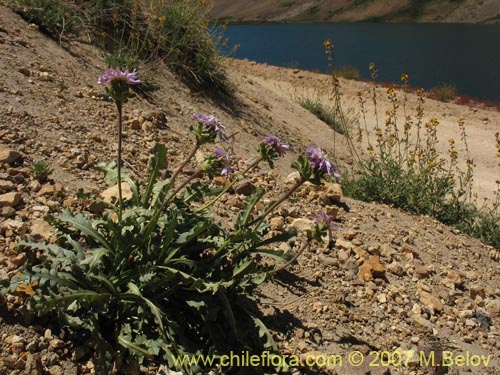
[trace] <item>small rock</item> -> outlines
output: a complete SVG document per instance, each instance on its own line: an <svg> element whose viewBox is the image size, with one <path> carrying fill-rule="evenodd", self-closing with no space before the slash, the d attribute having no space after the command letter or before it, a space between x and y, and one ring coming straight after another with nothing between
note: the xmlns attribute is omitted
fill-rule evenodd
<svg viewBox="0 0 500 375"><path fill-rule="evenodd" d="M255 187L251 182L247 181L243 181L239 183L234 187L234 191L236 194L240 194L245 196L249 196L254 192L256 188Z"/></svg>
<svg viewBox="0 0 500 375"><path fill-rule="evenodd" d="M0 191L8 192L14 190L15 190L16 186L12 181L6 180L0 180Z"/></svg>
<svg viewBox="0 0 500 375"><path fill-rule="evenodd" d="M38 192L41 188L41 184L37 180L33 180L28 184L28 188L32 191L34 192Z"/></svg>
<svg viewBox="0 0 500 375"><path fill-rule="evenodd" d="M118 184L107 189L100 194L101 198L107 203L112 203L112 202L117 200L119 195L118 190ZM122 196L123 200L130 200L132 197L132 192L129 184L125 182L121 183L122 192Z"/></svg>
<svg viewBox="0 0 500 375"><path fill-rule="evenodd" d="M154 124L150 121L145 121L141 123L141 128L143 132L151 132L153 130L154 126Z"/></svg>
<svg viewBox="0 0 500 375"><path fill-rule="evenodd" d="M0 197L0 207L14 207L18 205L21 201L21 194L16 192L8 192L10 193L1 194Z"/></svg>
<svg viewBox="0 0 500 375"><path fill-rule="evenodd" d="M419 297L420 301L423 306L428 307L436 311L441 312L444 308L444 307L441 301L436 297L427 292L423 291L419 291Z"/></svg>
<svg viewBox="0 0 500 375"><path fill-rule="evenodd" d="M293 184L297 183L301 180L300 173L296 171L294 172L293 172L287 176L285 181L286 181L287 184Z"/></svg>
<svg viewBox="0 0 500 375"><path fill-rule="evenodd" d="M485 307L486 311L494 318L500 317L500 299L494 299L486 302Z"/></svg>
<svg viewBox="0 0 500 375"><path fill-rule="evenodd" d="M51 237L53 229L53 227L43 219L40 219L35 221L31 227L31 235L33 239L37 242L42 241L47 241Z"/></svg>
<svg viewBox="0 0 500 375"><path fill-rule="evenodd" d="M49 375L64 375L64 370L61 366L57 365L54 365L48 368Z"/></svg>
<svg viewBox="0 0 500 375"><path fill-rule="evenodd" d="M16 214L16 210L12 207L2 207L0 211L0 216L5 217L3 218L8 218L12 217Z"/></svg>
<svg viewBox="0 0 500 375"><path fill-rule="evenodd" d="M61 348L65 346L65 342L62 340L58 338L54 338L49 341L49 346L52 348L57 349Z"/></svg>
<svg viewBox="0 0 500 375"><path fill-rule="evenodd" d="M304 218L296 218L298 219L294 219L291 224L292 227L298 230L304 231L308 230L312 227L313 223L311 220Z"/></svg>
<svg viewBox="0 0 500 375"><path fill-rule="evenodd" d="M472 318L475 314L474 310L462 310L458 312L458 316L463 319L467 319Z"/></svg>
<svg viewBox="0 0 500 375"><path fill-rule="evenodd" d="M11 164L21 159L22 159L22 155L18 152L7 148L2 146L0 146L0 163L6 163Z"/></svg>
<svg viewBox="0 0 500 375"><path fill-rule="evenodd" d="M389 244L385 243L380 246L380 255L387 258L392 257L397 253Z"/></svg>
<svg viewBox="0 0 500 375"><path fill-rule="evenodd" d="M280 216L276 217L274 217L270 219L270 225L272 230L281 231L284 229L284 225L285 223L284 218Z"/></svg>
<svg viewBox="0 0 500 375"><path fill-rule="evenodd" d="M42 375L43 373L43 366L40 358L38 354L31 354L31 353L27 355L25 370L25 374L34 375Z"/></svg>
<svg viewBox="0 0 500 375"><path fill-rule="evenodd" d="M383 304L387 303L387 295L384 293L383 293L379 295L378 294L377 299L380 304Z"/></svg>
<svg viewBox="0 0 500 375"><path fill-rule="evenodd" d="M46 184L42 185L38 192L38 196L52 196L63 195L64 191L64 186L63 188L62 184L57 183L55 184Z"/></svg>
<svg viewBox="0 0 500 375"><path fill-rule="evenodd" d="M336 248L344 250L350 251L354 249L354 245L349 241L347 241L340 239L336 239L335 244Z"/></svg>
<svg viewBox="0 0 500 375"><path fill-rule="evenodd" d="M16 267L20 267L25 262L27 257L26 254L27 253L20 253L12 259L11 258L12 265L13 263Z"/></svg>
<svg viewBox="0 0 500 375"><path fill-rule="evenodd" d="M402 276L405 274L405 270L401 263L395 261L390 264L387 267L388 272L389 272L398 276Z"/></svg>
<svg viewBox="0 0 500 375"><path fill-rule="evenodd" d="M48 340L54 339L53 338L53 337L51 329L46 329L44 332L44 338Z"/></svg>
<svg viewBox="0 0 500 375"><path fill-rule="evenodd" d="M486 298L485 297L485 293L484 286L480 284L473 284L475 285L471 285L469 289L470 294L470 298L474 300L479 296L482 299Z"/></svg>
<svg viewBox="0 0 500 375"><path fill-rule="evenodd" d="M340 184L337 184L328 182L323 185L322 190L319 195L320 200L322 203L327 205L336 202L340 202L342 198L342 189Z"/></svg>
<svg viewBox="0 0 500 375"><path fill-rule="evenodd" d="M212 183L213 181L215 185L220 186L226 186L228 183L228 179L226 177L222 176L216 176L212 179Z"/></svg>
<svg viewBox="0 0 500 375"><path fill-rule="evenodd" d="M244 206L244 203L242 199L239 198L241 197L235 196L232 196L228 197L226 202L225 203L225 204L227 207L240 209Z"/></svg>
<svg viewBox="0 0 500 375"><path fill-rule="evenodd" d="M419 264L415 266L415 275L420 279L422 279L427 277L430 275L430 271L424 266Z"/></svg>

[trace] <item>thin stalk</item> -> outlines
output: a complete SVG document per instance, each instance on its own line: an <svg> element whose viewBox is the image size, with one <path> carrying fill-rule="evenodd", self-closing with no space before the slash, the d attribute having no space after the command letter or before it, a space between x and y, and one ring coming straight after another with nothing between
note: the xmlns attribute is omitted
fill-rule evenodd
<svg viewBox="0 0 500 375"><path fill-rule="evenodd" d="M279 199L273 203L269 207L268 209L257 218L250 222L248 225L249 226L253 225L260 222L279 205L290 197L305 181L304 179L299 180L294 186Z"/></svg>
<svg viewBox="0 0 500 375"><path fill-rule="evenodd" d="M122 216L123 202L122 193L122 189L121 182L122 184L121 173L122 147L122 104L117 102L118 120L118 139L117 162L117 169L118 191L118 196L119 206L118 217L118 221L121 222Z"/></svg>
<svg viewBox="0 0 500 375"><path fill-rule="evenodd" d="M180 185L176 188L172 194L163 203L161 207L160 205L160 211L164 209L181 190L190 182L201 174L202 170L202 168L198 168L195 172Z"/></svg>
<svg viewBox="0 0 500 375"><path fill-rule="evenodd" d="M235 178L229 185L225 187L223 191L213 199L200 208L195 211L197 213L206 209L210 207L218 201L235 183L239 181L239 179ZM260 157L242 172L243 176L258 165L263 159Z"/></svg>
<svg viewBox="0 0 500 375"><path fill-rule="evenodd" d="M295 255L287 262L283 265L269 272L269 274L273 274L278 272L286 268L295 262L298 258L305 250L307 248L308 248L311 242L310 240L307 240Z"/></svg>
<svg viewBox="0 0 500 375"><path fill-rule="evenodd" d="M199 168L188 178L180 185L179 185L169 197L164 200L161 206L157 209L155 213L152 217L150 221L150 223L154 223L159 217L161 213L165 208L180 191L190 182L195 178L199 176L202 171L202 168Z"/></svg>
<svg viewBox="0 0 500 375"><path fill-rule="evenodd" d="M166 206L170 203L174 196L192 180L200 174L202 168L200 168L189 178L185 181L167 198L163 201L160 207L156 210L149 223L146 229L146 231L150 229L149 227L157 220ZM169 188L174 185L175 180L181 172L185 165L190 161L197 151L199 147L199 143L196 143L192 150L186 159L182 163L174 173L168 186Z"/></svg>
<svg viewBox="0 0 500 375"><path fill-rule="evenodd" d="M199 149L199 145L198 142L197 142L188 156L182 163L174 173L172 176L171 180L170 185L173 185L176 179L183 169L187 164L194 156L198 150Z"/></svg>

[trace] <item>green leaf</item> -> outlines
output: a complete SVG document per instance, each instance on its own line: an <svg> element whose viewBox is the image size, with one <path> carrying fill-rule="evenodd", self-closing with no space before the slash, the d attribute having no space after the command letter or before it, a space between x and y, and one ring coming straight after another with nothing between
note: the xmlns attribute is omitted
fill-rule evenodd
<svg viewBox="0 0 500 375"><path fill-rule="evenodd" d="M261 188L257 188L251 196L249 197L237 219L236 224L236 229L240 229L246 226L250 218L250 216L255 206L258 202L263 196L265 192L265 190Z"/></svg>
<svg viewBox="0 0 500 375"><path fill-rule="evenodd" d="M238 336L238 332L236 320L234 315L233 312L230 302L224 292L220 289L218 290L217 296L221 299L223 308L222 310L224 315L228 321L229 325L234 336L236 337Z"/></svg>
<svg viewBox="0 0 500 375"><path fill-rule="evenodd" d="M252 259L248 259L238 264L238 266L234 268L233 273L233 278L236 278L240 277L246 273L249 269L253 263L253 261Z"/></svg>
<svg viewBox="0 0 500 375"><path fill-rule="evenodd" d="M67 208L63 213L58 216L58 220L69 224L80 231L85 235L90 237L101 244L110 251L113 251L110 245L102 235L93 227L91 222L85 218L82 214L78 214L74 217L72 214Z"/></svg>
<svg viewBox="0 0 500 375"><path fill-rule="evenodd" d="M151 301L143 296L138 287L134 283L130 282L127 285L129 289L129 293L121 294L121 297L124 299L130 298L132 296L135 296L131 298L137 297L135 299L146 304L150 310L154 317L160 329L163 334L165 332L161 310Z"/></svg>
<svg viewBox="0 0 500 375"><path fill-rule="evenodd" d="M31 299L29 304L30 308L40 316L42 316L53 310L65 310L75 301L79 301L79 303L85 304L87 309L91 308L95 311L107 312L107 304L109 303L111 296L109 293L98 293L91 291L77 291L79 292L68 293L46 297L47 296L36 296Z"/></svg>
<svg viewBox="0 0 500 375"><path fill-rule="evenodd" d="M166 153L166 149L165 145L160 143L156 143L152 151L153 155L151 159L150 166L148 183L142 197L142 203L144 207L147 207L150 199L151 194L153 190L156 185L157 179L160 174L161 169L165 167L167 159Z"/></svg>
<svg viewBox="0 0 500 375"><path fill-rule="evenodd" d="M251 251L252 254L260 254L258 255L269 257L282 262L286 262L292 259L294 255L292 252L284 252L279 250L267 249L261 249L257 250Z"/></svg>

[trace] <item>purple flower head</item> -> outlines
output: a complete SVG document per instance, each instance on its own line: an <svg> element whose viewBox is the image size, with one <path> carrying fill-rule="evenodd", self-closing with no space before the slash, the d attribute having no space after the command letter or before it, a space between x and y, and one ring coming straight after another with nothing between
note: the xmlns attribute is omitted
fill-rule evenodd
<svg viewBox="0 0 500 375"><path fill-rule="evenodd" d="M340 178L340 174L336 166L329 161L326 154L319 148L312 145L307 148L305 155L310 158L310 161L313 169L324 172L331 176L336 176L334 177Z"/></svg>
<svg viewBox="0 0 500 375"><path fill-rule="evenodd" d="M333 247L334 243L333 242L333 235L332 231L333 229L337 230L341 229L333 222L334 218L321 209L320 211L314 214L313 213L312 219L318 223L320 225L324 226L327 230L329 241L329 247Z"/></svg>
<svg viewBox="0 0 500 375"><path fill-rule="evenodd" d="M280 157L283 157L285 154L289 149L289 145L284 143L277 137L273 135L268 135L263 138L263 142L270 146L277 152Z"/></svg>
<svg viewBox="0 0 500 375"><path fill-rule="evenodd" d="M220 147L216 147L214 151L214 153L217 159L223 166L221 173L222 176L227 176L231 173L230 162L229 158L227 154L226 150Z"/></svg>
<svg viewBox="0 0 500 375"><path fill-rule="evenodd" d="M195 114L194 119L201 123L205 125L205 127L209 129L213 129L218 135L220 140L223 141L229 140L225 133L225 129L226 129L225 125L223 125L222 121L215 116L213 115Z"/></svg>
<svg viewBox="0 0 500 375"><path fill-rule="evenodd" d="M127 67L124 72L119 68L111 69L107 68L102 75L98 79L98 84L105 84L117 82L123 82L129 85L136 85L142 83L138 78L138 74L135 69L130 73Z"/></svg>

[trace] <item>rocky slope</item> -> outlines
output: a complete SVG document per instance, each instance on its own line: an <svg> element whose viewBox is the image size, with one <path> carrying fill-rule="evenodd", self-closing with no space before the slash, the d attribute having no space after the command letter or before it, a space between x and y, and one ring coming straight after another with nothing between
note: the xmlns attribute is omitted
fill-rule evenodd
<svg viewBox="0 0 500 375"><path fill-rule="evenodd" d="M497 251L429 218L412 216L386 206L363 203L339 197L338 187L329 186L317 189L307 185L271 219L272 228L276 233L294 227L300 232L309 225L309 217L321 207L336 215L342 229L336 233L336 248L317 246L307 250L293 267L278 274L275 283L265 285L257 299L283 353L302 357L318 354L344 356L343 364L331 369L299 368L293 373L366 374L497 374L500 368L500 259ZM104 100L96 79L104 67L99 52L85 44L74 42L61 47L1 5L0 68L4 73L0 88L0 279L11 278L26 260L26 255L17 253L15 246L19 238L51 239L51 230L42 219L47 213L56 213L66 207L76 210L93 210L76 193L81 188L99 195L106 187L102 174L94 168L97 163L114 159L116 127L113 106ZM328 88L328 76L229 60L226 67L236 87L236 100L228 106L192 91L161 66L154 68L154 78L161 88L148 100L137 96L127 104L124 159L130 172L139 174L146 166L149 150L158 140L167 144L171 164L175 165L184 158L192 142L187 129L195 112L214 113L221 118L235 137L235 151L243 162L252 158L259 138L268 133L278 134L292 145L293 152L271 172L263 169L249 179L252 184L270 189L270 194L279 194L290 182L290 160L307 145L314 143L333 153L335 148L341 163L348 163L349 159L344 143L330 128L299 106L286 88L292 86L301 93L320 87ZM26 293L18 292L0 300L0 373L12 375L70 375L95 373L91 343L77 344L61 330L33 318L22 306ZM478 138L489 140L492 126L498 123L498 113L490 110L430 102L432 110L451 118L462 116L476 125L471 128ZM489 365L440 367L419 366L418 353L441 352L447 349L456 354L491 355ZM356 350L367 356L377 351L414 351L406 368L397 365L370 367L368 359L359 368L347 365L347 354ZM30 169L31 162L41 158L46 159L55 170L46 184L36 182ZM168 374L159 364L142 365L125 362L120 371L124 374ZM243 195L231 194L214 210L222 219L242 206ZM342 81L346 99L355 101L355 92L367 84ZM492 159L487 159L485 173L497 174L498 167ZM296 251L298 243L289 242L279 245L283 250ZM153 76L153 72L143 68L140 74ZM487 179L478 178L478 186Z"/></svg>
<svg viewBox="0 0 500 375"><path fill-rule="evenodd" d="M483 23L500 23L500 3L495 0L487 0L483 1L475 0L440 0L436 1L418 0L338 0L334 1L316 0L301 1L285 0L274 1L266 0L261 1L245 0L216 0L212 14L214 18L223 19L233 22L358 22L362 21L381 22L438 22Z"/></svg>

